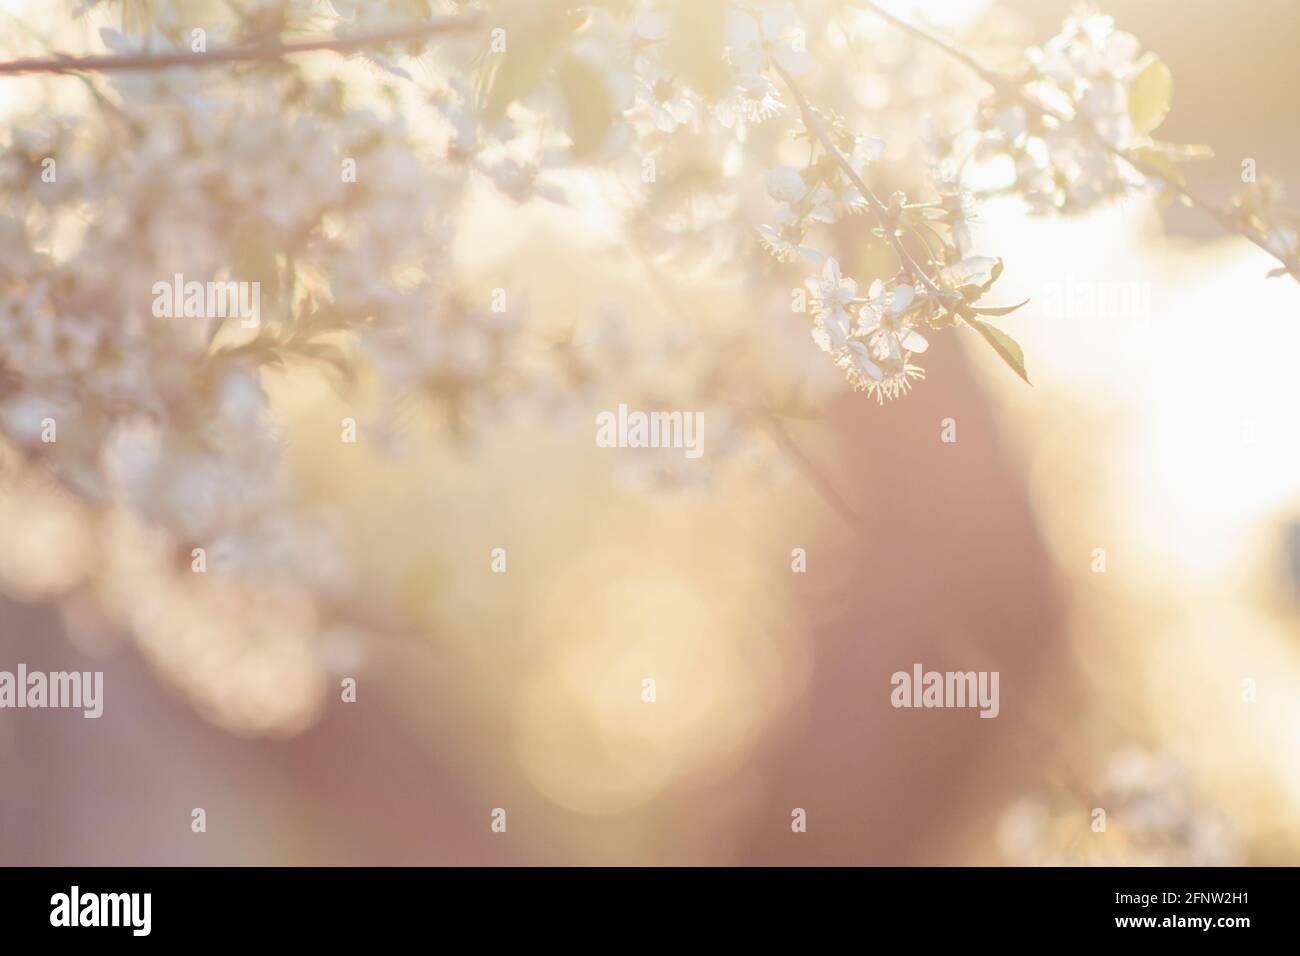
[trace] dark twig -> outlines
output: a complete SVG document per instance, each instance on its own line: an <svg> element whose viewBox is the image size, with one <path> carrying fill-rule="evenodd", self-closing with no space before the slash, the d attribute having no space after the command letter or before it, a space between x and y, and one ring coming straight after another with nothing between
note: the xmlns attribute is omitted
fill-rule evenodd
<svg viewBox="0 0 1300 956"><path fill-rule="evenodd" d="M333 36L291 41L278 41L218 49L203 53L189 51L77 56L62 54L0 62L0 76L38 73L67 74L98 72L147 71L179 67L199 68L221 64L275 60L287 56L320 51L346 52L379 47L474 29L481 23L480 17L471 14L344 36Z"/></svg>

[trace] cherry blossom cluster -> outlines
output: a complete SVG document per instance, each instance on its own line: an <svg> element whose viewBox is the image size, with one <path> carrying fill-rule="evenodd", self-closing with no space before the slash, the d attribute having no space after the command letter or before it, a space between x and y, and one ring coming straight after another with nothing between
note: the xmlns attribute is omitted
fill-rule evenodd
<svg viewBox="0 0 1300 956"><path fill-rule="evenodd" d="M1224 866L1240 862L1240 840L1226 819L1199 793L1189 770L1171 753L1130 748L1112 753L1099 773L1100 786L1093 793L1072 792L1068 798L1051 799L1041 795L1019 801L1004 810L998 830L999 849L1004 860L1011 865L1052 866L1104 865L1175 866ZM1091 834L1107 834L1107 840L1087 839Z"/></svg>
<svg viewBox="0 0 1300 956"><path fill-rule="evenodd" d="M1036 209L1083 209L1141 184L1142 178L1113 151L1138 146L1139 130L1129 108L1129 91L1142 79L1146 66L1140 58L1137 38L1115 28L1112 17L1090 14L1068 19L1062 31L1042 46L1029 49L1025 71L1015 89L995 93L982 103L978 125L985 135L980 145L981 158L999 152L1013 161L1016 187Z"/></svg>
<svg viewBox="0 0 1300 956"><path fill-rule="evenodd" d="M186 606L218 599L186 577L191 549L205 547L252 648L273 619L301 640L264 658L270 667L316 654L348 598L346 549L326 506L308 503L287 474L283 428L269 395L283 368L310 368L360 406L361 430L370 444L396 450L412 404L436 412L454 440L469 440L506 414L565 415L612 388L632 406L651 407L671 389L674 406L707 410L711 463L732 458L770 471L772 424L817 402L795 393L803 359L881 402L902 397L925 377L919 361L952 328L977 335L1026 381L1025 355L997 320L1020 306L986 303L1004 263L976 249L975 208L986 191L1013 190L1035 211L1077 210L1138 187L1191 199L1178 165L1205 152L1153 138L1171 103L1169 70L1105 15L1080 13L1006 76L868 2L742 0L706 5L649 0L575 8L532 0L241 0L213 11L144 0L74 0L68 8L95 26L102 53L139 66L61 77L0 133L0 459L25 475L9 487L99 531L109 559L62 582L68 595L90 580L124 627L162 656L165 628ZM663 320L651 333L624 327L616 301L567 327L532 320L525 291L460 269L456 254L479 189L522 210L563 206L601 222L587 252L645 280ZM179 275L202 282L256 281L262 291L261 321L252 330L218 317L179 320L154 315L148 296L155 282ZM1296 225L1281 214L1280 190L1261 182L1214 215L1280 260L1275 274L1300 275ZM658 485L698 483L707 466L664 475L657 463L649 477ZM685 295L706 282L735 309L714 309ZM290 719L275 707L239 726L260 729ZM325 39L308 58L282 53L304 37ZM54 55L28 71L66 73L67 59ZM217 51L269 51L204 64ZM119 541L148 554L137 568ZM158 664L180 681L193 667ZM159 602L131 600L151 587ZM807 302L790 313L792 288Z"/></svg>

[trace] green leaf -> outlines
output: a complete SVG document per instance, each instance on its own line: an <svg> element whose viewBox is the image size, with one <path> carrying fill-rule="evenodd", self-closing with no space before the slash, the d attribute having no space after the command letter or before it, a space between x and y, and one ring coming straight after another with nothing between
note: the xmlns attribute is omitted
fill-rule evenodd
<svg viewBox="0 0 1300 956"><path fill-rule="evenodd" d="M707 99L723 95L731 75L722 55L728 7L720 0L673 0L671 7L672 27L668 35L666 58L671 70L687 84Z"/></svg>
<svg viewBox="0 0 1300 956"><path fill-rule="evenodd" d="M498 0L494 5L495 22L510 24L507 49L498 53L487 47L478 59L477 91L478 105L488 123L494 123L502 118L511 104L527 98L541 87L559 53L568 42L578 24L566 0Z"/></svg>
<svg viewBox="0 0 1300 956"><path fill-rule="evenodd" d="M1016 311L1026 305L1031 300L1027 299L1013 306L999 307L972 307L973 312L980 315L997 316L1006 316Z"/></svg>
<svg viewBox="0 0 1300 956"><path fill-rule="evenodd" d="M1156 140L1151 142L1150 148L1176 162L1182 162L1191 160L1208 159L1214 157L1214 151L1210 146L1198 144L1177 144Z"/></svg>
<svg viewBox="0 0 1300 956"><path fill-rule="evenodd" d="M982 287L982 291L987 292L990 287L999 279L1004 269L1004 265L1003 260L999 257L990 271L990 277L988 282Z"/></svg>
<svg viewBox="0 0 1300 956"><path fill-rule="evenodd" d="M278 300L281 289L278 249L270 231L260 228L255 224L247 224L236 229L233 239L230 261L230 279L260 284L259 293L264 316Z"/></svg>
<svg viewBox="0 0 1300 956"><path fill-rule="evenodd" d="M966 321L975 329L1004 361L1028 384L1032 385L1025 369L1023 351L1019 344L1003 331L990 324L974 318L967 317Z"/></svg>
<svg viewBox="0 0 1300 956"><path fill-rule="evenodd" d="M1149 167L1157 172L1166 182L1180 186L1185 184L1184 176L1173 160L1166 154L1156 149L1152 146L1142 146L1132 150L1132 153Z"/></svg>
<svg viewBox="0 0 1300 956"><path fill-rule="evenodd" d="M1208 146L1189 144L1177 144L1147 139L1143 144L1132 149L1132 153L1169 183L1180 186L1185 185L1185 178L1177 164L1186 161L1209 158L1213 156L1213 150Z"/></svg>
<svg viewBox="0 0 1300 956"><path fill-rule="evenodd" d="M494 122L502 118L511 103L524 99L539 87L554 52L554 46L544 41L518 45L507 53L490 55L485 61L478 82L479 106L488 122Z"/></svg>
<svg viewBox="0 0 1300 956"><path fill-rule="evenodd" d="M1128 96L1128 107L1131 119L1138 134L1148 134L1163 122L1171 107L1173 88L1172 75L1166 64L1155 54L1147 53L1140 62L1138 71L1129 85Z"/></svg>
<svg viewBox="0 0 1300 956"><path fill-rule="evenodd" d="M569 53L560 62L557 69L557 83L567 108L569 131L575 154L582 155L595 152L605 140L615 119L615 111L605 79L598 69L577 55Z"/></svg>

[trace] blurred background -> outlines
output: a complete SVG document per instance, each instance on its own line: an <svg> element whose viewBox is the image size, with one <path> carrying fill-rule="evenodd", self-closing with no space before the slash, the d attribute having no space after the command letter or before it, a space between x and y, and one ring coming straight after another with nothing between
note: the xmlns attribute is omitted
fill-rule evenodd
<svg viewBox="0 0 1300 956"><path fill-rule="evenodd" d="M223 649L220 619L174 621L144 647L113 629L86 600L47 601L93 545L60 492L0 492L0 668L104 670L106 711L97 722L66 711L0 711L0 864L790 864L1291 863L1300 857L1300 381L1289 367L1300 348L1300 290L1245 240L1220 237L1192 212L1134 199L1071 218L1035 219L1010 199L981 206L975 240L1005 258L1004 301L1032 300L1005 323L1024 346L1035 387L1027 388L990 355L946 337L910 397L883 407L845 390L831 390L822 419L787 423L754 455L766 465L717 474L706 488L668 491L626 480L591 440L593 414L621 400L616 390L546 424L501 425L465 449L417 434L401 461L337 441L340 401L324 388L289 377L268 386L288 436L287 461L304 496L331 504L372 619L367 634L333 627L317 664L240 669L241 649ZM1206 0L1112 0L1105 9L1171 66L1176 88L1166 139L1214 144L1218 155L1188 170L1192 183L1214 197L1238 190L1243 159L1290 183L1300 160L1294 100L1300 4L1270 0L1234 7ZM534 313L576 323L613 298L631 325L654 325L672 308L690 314L742 309L732 290L706 277L671 277L671 305L635 259L600 258L604 236L572 211L537 202L515 210L486 194L456 250L464 268L494 284L526 285ZM889 676L918 662L933 670L1000 670L1001 715L891 709ZM1054 34L1070 3L1010 1L1028 43ZM911 11L956 32L983 5L918 0ZM820 364L802 328L770 345L776 362ZM491 549L507 549L508 573L491 573ZM791 549L806 549L807 573L791 573ZM339 700L342 678L357 679L356 703ZM943 419L956 420L957 443L938 441ZM792 809L807 810L807 833L791 832ZM508 811L507 832L491 831L493 808ZM190 694L208 668L218 691ZM202 807L208 832L191 832L191 810ZM656 703L642 703L643 678L656 680ZM1107 832L1093 832L1093 808L1107 810Z"/></svg>

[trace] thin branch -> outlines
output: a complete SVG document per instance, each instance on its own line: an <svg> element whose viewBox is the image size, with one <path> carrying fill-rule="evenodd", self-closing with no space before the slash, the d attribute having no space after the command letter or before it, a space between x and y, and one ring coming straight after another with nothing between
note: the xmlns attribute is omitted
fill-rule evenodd
<svg viewBox="0 0 1300 956"><path fill-rule="evenodd" d="M886 235L901 263L915 273L925 286L939 298L943 295L924 270L914 259L903 244L892 226L888 209L869 187L834 143L805 95L793 78L780 64L773 61L772 65L790 90L799 105L805 124L865 198L882 231Z"/></svg>
<svg viewBox="0 0 1300 956"><path fill-rule="evenodd" d="M986 67L972 56L937 36L922 29L878 6L870 0L861 0L864 6L878 16L910 34L941 50L951 58L961 63L979 75L981 79L993 86L1001 88L1007 83L1006 79L996 72Z"/></svg>
<svg viewBox="0 0 1300 956"><path fill-rule="evenodd" d="M278 41L219 49L204 53L185 51L123 55L95 55L77 56L62 54L0 62L0 76L37 73L70 74L97 72L147 71L179 67L198 68L220 64L274 60L287 56L320 51L348 52L470 30L480 25L481 19L476 13L344 36L333 36L291 41Z"/></svg>
<svg viewBox="0 0 1300 956"><path fill-rule="evenodd" d="M1119 148L1104 138L1093 124L1078 116L1069 116L1038 100L1013 80L987 67L970 55L937 36L883 9L871 0L861 0L863 7L912 36L938 49L969 68L997 92L1011 95L1023 106L1064 123L1079 126L1110 154L1125 162L1148 179L1159 179L1190 205L1213 219L1226 232L1244 237L1280 263L1300 283L1300 260L1290 260L1269 246L1266 236L1253 229L1248 228L1228 211L1199 195L1182 183L1169 180L1166 174L1132 151Z"/></svg>
<svg viewBox="0 0 1300 956"><path fill-rule="evenodd" d="M800 108L805 125L834 159L852 183L864 196L873 214L903 265L913 272L923 285L942 302L944 295L921 266L915 260L903 244L891 222L891 217L887 208L861 178L852 165L833 142L802 90L787 71L773 60L772 65L791 92Z"/></svg>
<svg viewBox="0 0 1300 956"><path fill-rule="evenodd" d="M864 535L869 530L865 521L846 500L833 482L804 451L773 413L759 410L757 414L757 420L767 432L779 449L803 475L813 489L833 511Z"/></svg>
<svg viewBox="0 0 1300 956"><path fill-rule="evenodd" d="M821 470L789 433L774 413L763 406L747 409L755 422L761 425L780 451L802 475L812 488L833 511L860 531L866 532L866 524L838 490L834 481ZM680 301L661 270L641 243L634 243L633 247L646 278L650 290L669 314L677 316L689 314L689 310Z"/></svg>

